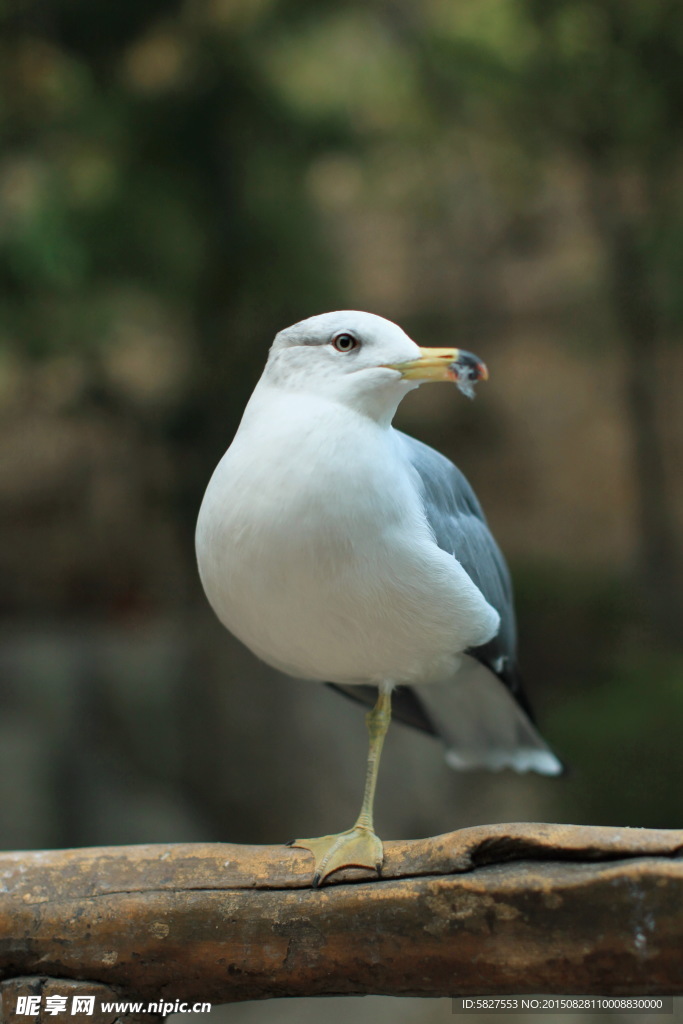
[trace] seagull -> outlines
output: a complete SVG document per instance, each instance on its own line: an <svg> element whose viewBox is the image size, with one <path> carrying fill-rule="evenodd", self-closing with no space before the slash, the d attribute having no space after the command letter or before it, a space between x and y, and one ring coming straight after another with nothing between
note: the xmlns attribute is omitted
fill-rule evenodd
<svg viewBox="0 0 683 1024"><path fill-rule="evenodd" d="M209 482L198 516L196 543L199 573L206 595L219 620L263 662L292 677L328 684L372 707L366 717L369 743L365 788L359 817L351 828L334 835L291 841L314 854L314 887L342 868L354 866L381 872L384 849L373 825L374 797L382 747L394 707L394 717L444 740L446 761L457 770L505 768L557 776L564 768L536 729L517 669L515 613L509 572L474 493L463 474L445 456L391 426L398 406L407 393L426 382L453 381L470 396L475 383L488 377L484 362L459 348L420 348L396 323L364 311L337 311L311 317L277 333L236 435Z"/></svg>

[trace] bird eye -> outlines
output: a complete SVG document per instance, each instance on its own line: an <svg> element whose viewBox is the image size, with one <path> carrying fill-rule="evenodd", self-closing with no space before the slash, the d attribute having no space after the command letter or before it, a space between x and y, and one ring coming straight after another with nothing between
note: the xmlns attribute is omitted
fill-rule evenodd
<svg viewBox="0 0 683 1024"><path fill-rule="evenodd" d="M342 353L347 353L353 350L359 346L359 341L351 334L346 332L342 332L334 336L332 343L333 347L338 351Z"/></svg>

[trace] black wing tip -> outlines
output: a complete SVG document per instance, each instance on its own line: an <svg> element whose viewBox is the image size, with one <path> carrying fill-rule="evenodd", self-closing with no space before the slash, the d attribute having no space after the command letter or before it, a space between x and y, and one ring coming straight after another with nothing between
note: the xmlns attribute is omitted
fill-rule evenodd
<svg viewBox="0 0 683 1024"><path fill-rule="evenodd" d="M475 659L486 668L501 681L533 724L537 725L536 716L525 690L521 675L515 661L507 657L504 658L504 665L500 668L496 667L497 658L487 649L495 642L496 638L487 644L477 648L468 648L464 653Z"/></svg>

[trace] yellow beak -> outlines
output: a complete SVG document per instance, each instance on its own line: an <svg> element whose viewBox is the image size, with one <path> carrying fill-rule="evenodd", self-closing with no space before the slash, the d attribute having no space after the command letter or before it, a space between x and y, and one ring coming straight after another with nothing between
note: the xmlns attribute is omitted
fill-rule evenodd
<svg viewBox="0 0 683 1024"><path fill-rule="evenodd" d="M456 382L463 379L472 382L489 379L486 365L476 356L469 352L456 348L420 348L420 357L414 360L393 364L388 364L388 368L398 370L404 379L429 382L444 381Z"/></svg>

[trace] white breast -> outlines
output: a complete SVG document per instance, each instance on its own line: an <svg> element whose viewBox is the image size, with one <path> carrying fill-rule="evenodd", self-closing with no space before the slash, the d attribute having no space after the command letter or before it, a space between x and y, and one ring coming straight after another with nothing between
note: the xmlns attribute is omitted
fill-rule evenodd
<svg viewBox="0 0 683 1024"><path fill-rule="evenodd" d="M429 531L411 468L402 461L391 431L330 401L277 393L270 387L266 396L255 391L237 436L211 478L199 515L196 540L199 570L206 593L220 621L260 658L294 676L338 682L425 681L452 673L454 657L466 648L486 642L497 631L499 619L456 560L438 548Z"/></svg>

